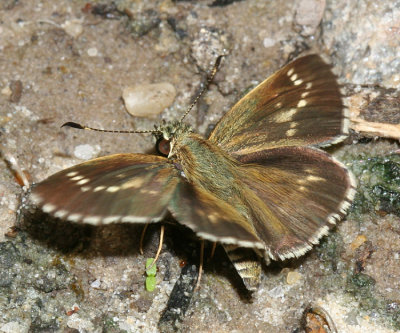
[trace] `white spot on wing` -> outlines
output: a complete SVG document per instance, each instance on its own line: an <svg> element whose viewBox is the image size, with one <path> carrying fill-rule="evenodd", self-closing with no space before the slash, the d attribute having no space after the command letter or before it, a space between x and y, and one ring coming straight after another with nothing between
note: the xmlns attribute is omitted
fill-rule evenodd
<svg viewBox="0 0 400 333"><path fill-rule="evenodd" d="M71 180L76 181L78 181L84 178L84 176L79 175L77 176L76 176L72 178L71 179Z"/></svg>
<svg viewBox="0 0 400 333"><path fill-rule="evenodd" d="M294 115L296 114L297 110L296 108L292 108L284 112L278 112L276 116L274 118L275 122L280 123L291 121Z"/></svg>
<svg viewBox="0 0 400 333"><path fill-rule="evenodd" d="M69 177L73 177L77 175L79 173L77 171L74 171L67 173L68 178Z"/></svg>
<svg viewBox="0 0 400 333"><path fill-rule="evenodd" d="M121 222L141 223L147 223L151 221L151 219L147 217L139 216L124 216L121 220ZM153 219L154 221L158 221L160 219Z"/></svg>
<svg viewBox="0 0 400 333"><path fill-rule="evenodd" d="M67 217L67 220L74 222L79 222L77 221L81 220L82 216L81 214L74 213L76 214L72 214Z"/></svg>
<svg viewBox="0 0 400 333"><path fill-rule="evenodd" d="M92 191L97 192L103 190L107 187L105 186L98 186Z"/></svg>
<svg viewBox="0 0 400 333"><path fill-rule="evenodd" d="M108 224L118 222L122 217L123 216L116 215L115 216L111 216L104 218L102 222L105 224Z"/></svg>
<svg viewBox="0 0 400 333"><path fill-rule="evenodd" d="M136 189L142 186L145 181L145 178L141 177L137 177L130 180L131 181L126 182L122 185L121 185L120 189L127 189L132 188Z"/></svg>
<svg viewBox="0 0 400 333"><path fill-rule="evenodd" d="M321 177L310 175L306 177L307 181L312 181L310 182L319 181L325 181L325 179Z"/></svg>
<svg viewBox="0 0 400 333"><path fill-rule="evenodd" d="M294 135L297 131L296 129L290 129L286 131L286 136L290 137Z"/></svg>
<svg viewBox="0 0 400 333"><path fill-rule="evenodd" d="M120 190L120 187L118 186L111 186L107 188L106 191L112 193L116 192Z"/></svg>
<svg viewBox="0 0 400 333"><path fill-rule="evenodd" d="M101 219L101 217L97 216L88 216L83 219L83 222L86 223L90 224L97 225L100 223Z"/></svg>
<svg viewBox="0 0 400 333"><path fill-rule="evenodd" d="M303 83L303 80L299 79L295 81L294 80L294 85L299 85Z"/></svg>
<svg viewBox="0 0 400 333"><path fill-rule="evenodd" d="M39 204L44 200L38 195L33 193L32 195L31 193L31 199L35 204Z"/></svg>
<svg viewBox="0 0 400 333"><path fill-rule="evenodd" d="M68 211L64 210L60 209L62 210L59 210L54 213L54 217L58 218L62 218L61 219L65 217L68 213Z"/></svg>
<svg viewBox="0 0 400 333"><path fill-rule="evenodd" d="M307 101L303 99L299 101L297 105L298 108L303 107L307 105Z"/></svg>
<svg viewBox="0 0 400 333"><path fill-rule="evenodd" d="M56 208L57 207L51 204L46 204L44 205L43 205L42 209L45 213L49 213L55 210Z"/></svg>
<svg viewBox="0 0 400 333"><path fill-rule="evenodd" d="M86 178L87 179L83 179L77 182L78 185L83 185L89 182L90 180Z"/></svg>
<svg viewBox="0 0 400 333"><path fill-rule="evenodd" d="M201 238L203 238L211 241L224 243L229 244L236 244L242 247L254 248L255 247L261 249L265 249L265 245L261 242L237 240L239 239L232 237L215 237L214 235L202 232L196 232L197 235Z"/></svg>
<svg viewBox="0 0 400 333"><path fill-rule="evenodd" d="M294 68L291 68L287 73L287 74L289 77L293 74L294 70Z"/></svg>

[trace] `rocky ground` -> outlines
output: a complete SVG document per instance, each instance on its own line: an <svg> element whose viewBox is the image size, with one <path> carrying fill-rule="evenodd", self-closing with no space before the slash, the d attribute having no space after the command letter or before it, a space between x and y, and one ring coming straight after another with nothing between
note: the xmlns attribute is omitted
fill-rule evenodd
<svg viewBox="0 0 400 333"><path fill-rule="evenodd" d="M207 332L301 332L304 309L311 303L326 310L339 332L395 332L400 330L400 162L398 141L391 135L354 131L346 142L329 150L353 171L359 184L355 201L347 218L314 249L302 258L264 267L260 289L251 296L247 294L222 249L218 247L214 259L207 260L200 290L194 293L190 287L195 279L200 245L195 236L181 227L166 223L166 238L159 263L155 290L150 292L145 289L145 261L157 251L159 225L150 226L146 236L143 256L139 252L140 225L85 226L59 221L29 209L29 201L14 170L19 167L30 183L40 181L55 172L88 159L113 153L151 151L154 143L150 135L109 134L60 128L65 121L75 121L95 127L121 130L150 129L161 121L180 118L196 95L217 55L227 54L213 84L186 120L201 133L206 133L242 94L290 60L302 54L319 53L332 64L347 97L346 102L357 116L382 128L400 123L399 101L400 75L400 1L357 1L290 0L286 1L226 0L186 1L159 0L153 1L132 0L108 2L7 0L0 3L0 135L1 143L0 182L0 332L154 332L158 331ZM145 105L127 112L122 95L134 87L143 95ZM161 84L159 95L150 84ZM310 319L318 317L315 310ZM206 243L206 255L211 246Z"/></svg>

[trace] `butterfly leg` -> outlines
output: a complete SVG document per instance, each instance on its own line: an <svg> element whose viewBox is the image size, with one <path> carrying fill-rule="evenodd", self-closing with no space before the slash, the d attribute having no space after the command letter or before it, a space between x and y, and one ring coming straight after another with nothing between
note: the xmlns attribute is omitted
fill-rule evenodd
<svg viewBox="0 0 400 333"><path fill-rule="evenodd" d="M164 225L161 225L160 232L159 246L157 250L156 256L154 260L153 264L157 261L161 252L163 241L165 228Z"/></svg>
<svg viewBox="0 0 400 333"><path fill-rule="evenodd" d="M205 241L203 240L201 240L200 257L199 269L197 281L194 290L194 292L197 291L200 286L201 278L203 269L204 251L204 245Z"/></svg>
<svg viewBox="0 0 400 333"><path fill-rule="evenodd" d="M139 251L142 256L144 252L143 251L143 242L146 231L148 227L148 224L145 224L143 229L141 235L139 246Z"/></svg>
<svg viewBox="0 0 400 333"><path fill-rule="evenodd" d="M157 261L161 252L163 241L165 228L164 225L161 225L160 231L160 235L159 244L155 258L152 263L146 270L150 270Z"/></svg>
<svg viewBox="0 0 400 333"><path fill-rule="evenodd" d="M211 251L210 256L210 258L211 260L214 256L216 248L217 242L213 242Z"/></svg>

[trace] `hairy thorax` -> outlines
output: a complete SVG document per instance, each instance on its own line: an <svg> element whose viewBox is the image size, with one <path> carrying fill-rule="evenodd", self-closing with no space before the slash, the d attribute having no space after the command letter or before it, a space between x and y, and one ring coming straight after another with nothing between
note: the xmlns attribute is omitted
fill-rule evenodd
<svg viewBox="0 0 400 333"><path fill-rule="evenodd" d="M184 133L173 139L172 146L172 151L171 158L176 167L182 172L182 176L186 178L191 183L201 187L219 198L229 201L236 201L239 195L238 182L238 162L228 155L217 146L195 133Z"/></svg>

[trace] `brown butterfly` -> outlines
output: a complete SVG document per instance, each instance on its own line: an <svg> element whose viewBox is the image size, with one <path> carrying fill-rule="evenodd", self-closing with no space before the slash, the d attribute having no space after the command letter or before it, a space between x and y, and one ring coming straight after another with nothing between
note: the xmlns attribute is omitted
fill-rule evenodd
<svg viewBox="0 0 400 333"><path fill-rule="evenodd" d="M144 154L118 154L97 158L57 173L35 186L32 191L32 200L51 216L74 222L97 225L113 223L148 223L161 221L169 212L180 223L192 229L200 238L223 244L247 287L254 290L259 280L260 267L253 252L242 248L255 249L268 263L269 259L282 260L303 255L344 216L355 195L355 181L345 166L319 148L342 141L347 136L349 120L341 98L339 87L329 65L316 55L309 55L298 59L287 65L268 78L240 100L218 123L208 139L194 132L190 126L179 121L167 123L157 127L153 132L157 139L157 148L167 157ZM85 128L73 123L68 123L73 127Z"/></svg>

